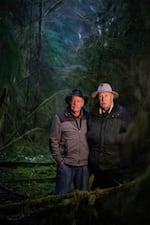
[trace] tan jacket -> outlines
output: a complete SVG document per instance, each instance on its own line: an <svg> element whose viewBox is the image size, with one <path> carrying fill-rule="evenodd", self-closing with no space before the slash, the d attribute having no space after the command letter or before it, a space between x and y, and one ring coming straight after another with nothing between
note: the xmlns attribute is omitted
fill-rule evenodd
<svg viewBox="0 0 150 225"><path fill-rule="evenodd" d="M87 116L86 118L87 112L84 110L82 110L81 116L76 120L72 115L69 109L66 110L66 111L55 115L54 119L52 123L49 140L49 144L50 150L54 159L55 159L58 164L62 163L62 162L68 165L77 166L83 166L88 164L88 160L89 150L87 141L86 137L87 129Z"/></svg>

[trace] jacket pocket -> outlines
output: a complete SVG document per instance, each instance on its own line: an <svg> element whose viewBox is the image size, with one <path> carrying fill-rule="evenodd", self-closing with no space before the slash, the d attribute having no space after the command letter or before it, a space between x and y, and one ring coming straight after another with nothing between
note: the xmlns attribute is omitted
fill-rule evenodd
<svg viewBox="0 0 150 225"><path fill-rule="evenodd" d="M61 142L60 145L60 151L61 155L67 155L68 151L68 147L67 140L66 142L65 140Z"/></svg>

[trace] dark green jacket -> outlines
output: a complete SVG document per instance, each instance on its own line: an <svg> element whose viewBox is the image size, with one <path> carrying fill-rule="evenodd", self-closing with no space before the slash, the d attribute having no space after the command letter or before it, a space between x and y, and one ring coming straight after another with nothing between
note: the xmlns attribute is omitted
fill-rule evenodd
<svg viewBox="0 0 150 225"><path fill-rule="evenodd" d="M109 170L120 168L121 164L122 157L121 156L121 147L124 140L128 125L131 121L131 118L129 114L125 108L117 104L114 104L114 106L111 112L105 117L101 114L99 112L99 105L98 103L92 111L91 112L88 121L88 130L87 137L89 145L89 165L92 169Z"/></svg>

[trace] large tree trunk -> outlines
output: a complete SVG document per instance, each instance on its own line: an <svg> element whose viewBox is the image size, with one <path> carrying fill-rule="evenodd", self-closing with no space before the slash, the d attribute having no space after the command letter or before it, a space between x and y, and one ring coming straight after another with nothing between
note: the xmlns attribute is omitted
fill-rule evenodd
<svg viewBox="0 0 150 225"><path fill-rule="evenodd" d="M35 103L36 107L39 105L41 97L41 89L40 85L41 77L41 59L42 43L42 16L43 0L39 0L39 16L38 27L38 31L37 48L37 53L36 70L37 76L35 88ZM37 116L35 111L34 120L34 126L36 126L37 120Z"/></svg>

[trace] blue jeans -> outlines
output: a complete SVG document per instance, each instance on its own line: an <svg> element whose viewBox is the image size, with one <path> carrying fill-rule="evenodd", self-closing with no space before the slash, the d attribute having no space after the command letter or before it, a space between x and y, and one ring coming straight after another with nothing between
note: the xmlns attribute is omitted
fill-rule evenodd
<svg viewBox="0 0 150 225"><path fill-rule="evenodd" d="M71 166L63 164L64 165L58 165L57 167L56 184L56 194L67 194L72 183L73 183L75 189L78 190L87 190L88 188L88 179L89 177L88 166L81 166L77 167L75 166Z"/></svg>

